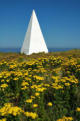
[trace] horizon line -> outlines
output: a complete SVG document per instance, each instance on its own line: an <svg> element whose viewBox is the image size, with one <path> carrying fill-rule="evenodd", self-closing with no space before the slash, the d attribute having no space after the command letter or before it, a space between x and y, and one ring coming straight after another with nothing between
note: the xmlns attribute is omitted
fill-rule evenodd
<svg viewBox="0 0 80 121"><path fill-rule="evenodd" d="M0 47L0 49L20 49L22 47ZM77 49L75 48L80 48L80 47L47 47L50 48L72 48Z"/></svg>

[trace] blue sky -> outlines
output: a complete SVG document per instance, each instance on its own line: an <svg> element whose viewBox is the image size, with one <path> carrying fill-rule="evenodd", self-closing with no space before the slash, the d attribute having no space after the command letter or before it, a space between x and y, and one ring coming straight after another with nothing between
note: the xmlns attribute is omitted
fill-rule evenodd
<svg viewBox="0 0 80 121"><path fill-rule="evenodd" d="M35 9L36 14L38 18L42 31L47 45L48 47L52 47L56 48L57 47L62 48L66 47L65 48L69 47L70 48L80 48L80 0L0 0L0 48L4 47L8 48L9 47L13 48L14 47L21 47L21 46L23 42L28 25L30 18L33 9Z"/></svg>

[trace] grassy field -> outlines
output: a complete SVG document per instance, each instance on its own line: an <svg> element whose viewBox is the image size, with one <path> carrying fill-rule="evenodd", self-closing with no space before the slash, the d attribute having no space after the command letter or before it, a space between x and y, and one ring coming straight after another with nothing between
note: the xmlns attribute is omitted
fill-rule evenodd
<svg viewBox="0 0 80 121"><path fill-rule="evenodd" d="M27 56L23 54L13 53L0 53L0 121L80 121L80 50L72 50L64 52L56 52L46 53L48 54L43 53L28 55Z"/></svg>

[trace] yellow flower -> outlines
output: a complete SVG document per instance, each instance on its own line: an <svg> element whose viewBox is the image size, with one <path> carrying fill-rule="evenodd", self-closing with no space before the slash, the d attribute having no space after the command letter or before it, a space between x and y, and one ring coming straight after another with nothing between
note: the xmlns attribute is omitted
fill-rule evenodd
<svg viewBox="0 0 80 121"><path fill-rule="evenodd" d="M26 90L28 87L25 86L20 89L22 90Z"/></svg>
<svg viewBox="0 0 80 121"><path fill-rule="evenodd" d="M5 88L9 86L7 84L3 84L2 83L1 88Z"/></svg>
<svg viewBox="0 0 80 121"><path fill-rule="evenodd" d="M30 85L28 84L30 83L23 81L21 85L23 86Z"/></svg>
<svg viewBox="0 0 80 121"><path fill-rule="evenodd" d="M76 111L80 112L80 107L77 107Z"/></svg>
<svg viewBox="0 0 80 121"><path fill-rule="evenodd" d="M41 88L37 88L36 91L42 92L47 89L43 87Z"/></svg>
<svg viewBox="0 0 80 121"><path fill-rule="evenodd" d="M4 79L2 79L1 82L4 82Z"/></svg>
<svg viewBox="0 0 80 121"><path fill-rule="evenodd" d="M65 83L65 86L70 86L70 83Z"/></svg>
<svg viewBox="0 0 80 121"><path fill-rule="evenodd" d="M32 103L32 99L28 99L24 102L31 103Z"/></svg>
<svg viewBox="0 0 80 121"><path fill-rule="evenodd" d="M34 108L38 107L38 104L33 104L33 108Z"/></svg>
<svg viewBox="0 0 80 121"><path fill-rule="evenodd" d="M36 96L31 96L31 99L34 99L35 97Z"/></svg>
<svg viewBox="0 0 80 121"><path fill-rule="evenodd" d="M6 103L5 102L4 107L1 108L0 111L1 116L5 116L6 115L11 114L15 116L25 111L22 110L22 109L16 106L12 106L12 103Z"/></svg>
<svg viewBox="0 0 80 121"><path fill-rule="evenodd" d="M39 96L41 94L36 92L35 95L35 96Z"/></svg>
<svg viewBox="0 0 80 121"><path fill-rule="evenodd" d="M31 115L30 112L24 112L24 114L28 117L32 116Z"/></svg>
<svg viewBox="0 0 80 121"><path fill-rule="evenodd" d="M52 107L52 102L48 102L48 104L47 105L51 107Z"/></svg>
<svg viewBox="0 0 80 121"><path fill-rule="evenodd" d="M35 113L31 112L24 112L24 114L28 117L32 117L30 118L35 119L39 116Z"/></svg>
<svg viewBox="0 0 80 121"><path fill-rule="evenodd" d="M47 84L44 84L44 86L49 87L51 85Z"/></svg>
<svg viewBox="0 0 80 121"><path fill-rule="evenodd" d="M7 79L6 82L9 82L11 80Z"/></svg>
<svg viewBox="0 0 80 121"><path fill-rule="evenodd" d="M14 80L18 80L17 76L16 78L15 76Z"/></svg>
<svg viewBox="0 0 80 121"><path fill-rule="evenodd" d="M72 121L74 119L71 117L67 117L63 116L62 118L57 120L58 121Z"/></svg>
<svg viewBox="0 0 80 121"><path fill-rule="evenodd" d="M42 80L40 81L44 80L44 77L39 76L35 75L34 78L37 80Z"/></svg>
<svg viewBox="0 0 80 121"><path fill-rule="evenodd" d="M59 89L63 89L63 86L58 84L59 83L53 83L52 86L52 88L54 88L58 90Z"/></svg>
<svg viewBox="0 0 80 121"><path fill-rule="evenodd" d="M32 119L35 119L39 116L35 113L31 112L31 115Z"/></svg>
<svg viewBox="0 0 80 121"><path fill-rule="evenodd" d="M6 118L2 118L4 119L0 119L0 121L6 121Z"/></svg>

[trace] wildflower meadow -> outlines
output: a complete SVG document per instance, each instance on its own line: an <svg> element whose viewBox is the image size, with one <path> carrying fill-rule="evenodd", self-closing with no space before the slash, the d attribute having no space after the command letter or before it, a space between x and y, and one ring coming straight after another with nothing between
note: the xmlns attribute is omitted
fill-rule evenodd
<svg viewBox="0 0 80 121"><path fill-rule="evenodd" d="M25 54L9 53L0 53L0 121L80 121L80 50L71 50L73 51L63 52L59 52L55 53L55 52L44 54L46 53L33 54L29 56L23 55Z"/></svg>

